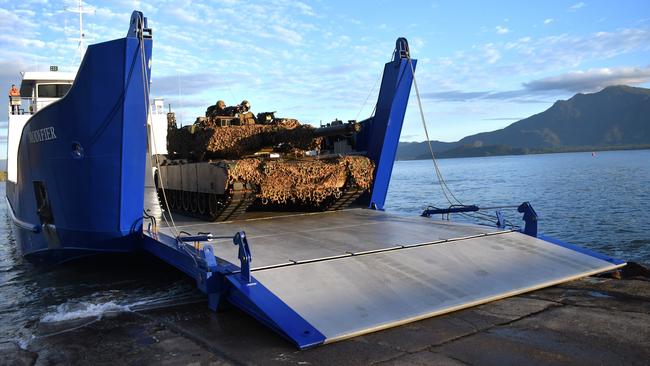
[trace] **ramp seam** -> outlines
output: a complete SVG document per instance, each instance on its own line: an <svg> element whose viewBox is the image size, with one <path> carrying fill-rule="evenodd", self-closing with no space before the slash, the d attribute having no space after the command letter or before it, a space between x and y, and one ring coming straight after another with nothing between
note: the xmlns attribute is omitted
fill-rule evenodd
<svg viewBox="0 0 650 366"><path fill-rule="evenodd" d="M352 257L356 257L381 253L406 249L416 248L425 246L438 245L448 243L453 243L461 241L483 237L505 234L514 232L514 230L507 230L489 233L485 233L469 236L456 238L444 239L429 242L406 245L401 245L373 250L358 252L345 252L346 254L335 256L324 257L298 261L289 259L292 263L287 263L289 262L253 268L252 267L251 272L266 270L313 263ZM233 274L240 273L241 271L232 271Z"/></svg>

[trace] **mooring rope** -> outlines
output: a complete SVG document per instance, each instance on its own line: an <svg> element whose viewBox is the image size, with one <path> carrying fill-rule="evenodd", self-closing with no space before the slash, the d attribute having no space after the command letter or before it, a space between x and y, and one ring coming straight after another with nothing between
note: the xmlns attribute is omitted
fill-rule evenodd
<svg viewBox="0 0 650 366"><path fill-rule="evenodd" d="M151 133L148 127L147 130L147 137L150 148L152 146L155 151L154 158L158 175L158 182L161 188L164 204L167 209L169 216L169 222L164 210L161 209L162 216L166 224L170 229L176 239L180 235L170 210L163 183L161 166L160 164L158 151L155 140L152 136L154 126L153 125L153 121L151 121ZM149 80L146 70L145 61L146 57L144 47L144 22L140 22L140 32L139 37L141 61L141 68L142 78L144 85L143 89L145 113L147 125L149 125L150 112L149 97Z"/></svg>
<svg viewBox="0 0 650 366"><path fill-rule="evenodd" d="M357 114L355 117L355 120L358 120L359 117L364 108L375 89L382 77L382 75L380 74L373 85L364 101ZM376 108L376 104L375 106L372 113L371 112L371 116L374 115Z"/></svg>
<svg viewBox="0 0 650 366"><path fill-rule="evenodd" d="M418 86L414 68L409 54L407 58L412 74L420 116L429 152L433 163L436 176L442 192L449 205L452 206L457 204L463 206L465 206L455 195L446 182L441 172L434 153L429 135ZM469 217L480 220L488 220L492 223L494 218L493 216L483 212L478 211L475 213L484 217L479 217L466 213L460 213ZM504 221L513 227L517 227L507 220ZM454 203L451 198L456 202Z"/></svg>
<svg viewBox="0 0 650 366"><path fill-rule="evenodd" d="M422 104L414 68L410 56L407 57L407 58L412 74L421 120L425 135L428 148L434 165L434 169L442 192L445 198L450 205L454 204L449 196L451 196L455 200L457 204L463 205L461 201L456 198L456 197L448 186L439 168L431 143Z"/></svg>

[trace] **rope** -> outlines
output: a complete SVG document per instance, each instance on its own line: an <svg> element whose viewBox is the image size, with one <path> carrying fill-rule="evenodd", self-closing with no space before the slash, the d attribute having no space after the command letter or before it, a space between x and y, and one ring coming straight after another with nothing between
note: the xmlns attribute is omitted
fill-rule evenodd
<svg viewBox="0 0 650 366"><path fill-rule="evenodd" d="M430 154L434 165L434 169L442 192L450 206L458 205L465 206L454 194L447 184L439 168L431 143L429 135L420 95L414 68L410 56L407 58L412 74L421 120ZM488 220L493 222L494 218L493 216L483 212L478 211L475 213L484 217L478 217L468 213L461 213L464 215L479 220ZM505 223L510 225L512 227L517 227L509 221L505 219ZM452 201L452 197L455 202Z"/></svg>
<svg viewBox="0 0 650 366"><path fill-rule="evenodd" d="M420 95L418 86L413 65L410 57L407 58L412 73L421 120L425 134L426 139L428 148L434 165L434 169L442 192L445 198L450 205L454 204L449 196L451 196L458 204L463 205L456 197L447 185L445 180L440 171L431 143L425 118Z"/></svg>
<svg viewBox="0 0 650 366"><path fill-rule="evenodd" d="M144 25L141 21L140 28L140 36L139 41L140 45L141 67L142 78L144 82L144 89L143 87L145 113L147 124L149 123L149 82L148 75L145 68L144 32ZM158 154L155 154L155 159L156 168L158 172L159 182L162 192L165 207L169 207L163 183L164 179L161 178L162 171L160 167L160 163ZM169 221L164 211L162 210L162 216L166 224L171 230L173 235L178 239L179 233L171 212L168 212L169 216ZM153 147L156 152L158 151L156 144L155 138L151 138L151 134L149 130L147 130L147 137L149 146L152 146L151 141L153 139ZM153 123L151 126L153 133ZM169 222L171 220L171 226Z"/></svg>
<svg viewBox="0 0 650 366"><path fill-rule="evenodd" d="M366 98L358 112L356 116L355 115L355 120L358 120L359 117L364 108L373 92L381 79L382 75L380 74L376 80L374 84L370 90ZM374 115L376 108L376 104L374 109L371 115Z"/></svg>

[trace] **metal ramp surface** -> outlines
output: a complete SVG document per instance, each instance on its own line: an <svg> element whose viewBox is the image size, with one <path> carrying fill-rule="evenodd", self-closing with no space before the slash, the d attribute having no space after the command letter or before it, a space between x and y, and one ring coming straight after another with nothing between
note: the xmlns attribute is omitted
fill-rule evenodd
<svg viewBox="0 0 650 366"><path fill-rule="evenodd" d="M407 218L369 209L357 209L343 211L289 216L224 223L187 223L178 229L194 232L211 232L215 235L230 235L238 231L245 231L252 253L250 284L238 271L224 275L232 288L228 293L228 300L293 341L301 348L335 341L395 326L621 267L624 263L556 241L550 242L514 231L414 217ZM217 258L235 264L240 262L231 238L210 242Z"/></svg>

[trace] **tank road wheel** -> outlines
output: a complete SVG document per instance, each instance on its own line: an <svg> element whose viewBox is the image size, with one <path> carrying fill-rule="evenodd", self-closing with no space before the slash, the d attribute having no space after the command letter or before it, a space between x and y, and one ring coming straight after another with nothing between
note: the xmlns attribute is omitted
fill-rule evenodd
<svg viewBox="0 0 650 366"><path fill-rule="evenodd" d="M157 193L159 204L160 202L160 207L164 210L169 210L164 200L163 190L161 189L157 189Z"/></svg>
<svg viewBox="0 0 650 366"><path fill-rule="evenodd" d="M217 195L213 194L209 194L208 201L208 208L210 217L214 220L218 216L220 207Z"/></svg>
<svg viewBox="0 0 650 366"><path fill-rule="evenodd" d="M190 192L188 191L181 191L181 197L182 209L187 212L191 211L190 210Z"/></svg>
<svg viewBox="0 0 650 366"><path fill-rule="evenodd" d="M199 214L204 215L208 214L208 194L206 193L199 193L198 196L198 210Z"/></svg>
<svg viewBox="0 0 650 366"><path fill-rule="evenodd" d="M192 213L197 213L198 199L198 194L197 192L194 192L190 193L190 208Z"/></svg>

